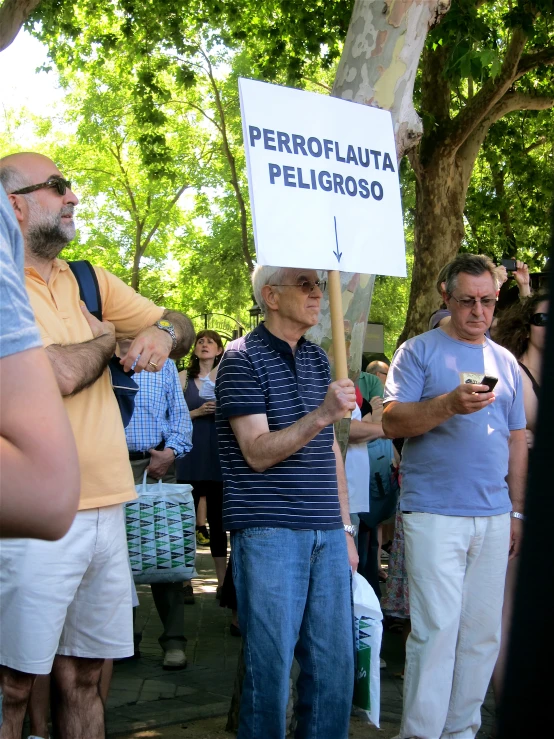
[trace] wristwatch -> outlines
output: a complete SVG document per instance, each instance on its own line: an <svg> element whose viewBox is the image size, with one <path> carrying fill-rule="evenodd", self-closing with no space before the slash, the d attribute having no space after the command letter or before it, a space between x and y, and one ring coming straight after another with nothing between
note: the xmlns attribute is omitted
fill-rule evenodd
<svg viewBox="0 0 554 739"><path fill-rule="evenodd" d="M347 533L354 538L357 535L358 531L358 527L357 525L349 524L348 525L344 524L343 527L345 532Z"/></svg>
<svg viewBox="0 0 554 739"><path fill-rule="evenodd" d="M157 321L154 325L159 329L168 333L171 337L173 342L171 351L174 351L177 345L177 337L175 332L174 325L169 321L165 319L162 319Z"/></svg>
<svg viewBox="0 0 554 739"><path fill-rule="evenodd" d="M510 512L510 514L511 519L512 518L519 519L523 521L527 520L525 515L515 511Z"/></svg>

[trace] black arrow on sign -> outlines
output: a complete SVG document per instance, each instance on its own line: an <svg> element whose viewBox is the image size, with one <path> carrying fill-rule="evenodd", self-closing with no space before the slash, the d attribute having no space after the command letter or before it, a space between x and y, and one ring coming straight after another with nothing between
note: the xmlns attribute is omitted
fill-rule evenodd
<svg viewBox="0 0 554 739"><path fill-rule="evenodd" d="M334 226L335 230L336 246L336 251L333 251L333 253L336 257L339 263L340 263L341 258L343 253L339 251L338 238L337 227L336 218L334 215Z"/></svg>

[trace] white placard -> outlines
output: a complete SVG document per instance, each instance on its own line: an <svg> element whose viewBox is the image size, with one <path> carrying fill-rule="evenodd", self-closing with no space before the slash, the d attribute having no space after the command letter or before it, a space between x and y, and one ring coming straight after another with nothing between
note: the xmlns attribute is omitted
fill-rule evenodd
<svg viewBox="0 0 554 739"><path fill-rule="evenodd" d="M241 78L239 84L243 129L258 264L286 267L308 268L387 275L406 276L405 248L399 183L392 120L388 111L323 95Z"/></svg>

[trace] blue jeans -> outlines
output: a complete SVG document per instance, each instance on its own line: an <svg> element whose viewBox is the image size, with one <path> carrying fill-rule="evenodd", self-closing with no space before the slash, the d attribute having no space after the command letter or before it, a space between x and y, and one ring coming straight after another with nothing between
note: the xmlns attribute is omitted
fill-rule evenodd
<svg viewBox="0 0 554 739"><path fill-rule="evenodd" d="M354 681L354 643L349 565L344 530L294 530L283 528L255 527L232 531L232 563L238 603L238 618L244 641L245 675L243 686L237 739L285 739L286 709L289 696L289 678L294 655L302 669L297 684L298 695L296 739L347 739Z"/></svg>

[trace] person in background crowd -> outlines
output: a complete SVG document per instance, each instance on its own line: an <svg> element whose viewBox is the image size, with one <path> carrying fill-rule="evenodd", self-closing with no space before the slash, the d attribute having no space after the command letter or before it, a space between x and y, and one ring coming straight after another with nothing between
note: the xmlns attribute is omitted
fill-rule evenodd
<svg viewBox="0 0 554 739"><path fill-rule="evenodd" d="M239 624L243 635L246 669L242 692L238 739L283 739L285 731L290 671L294 655L299 663L296 737L347 739L354 678L352 617L349 563L355 570L358 559L354 541L355 529L350 522L344 467L331 424L355 408L355 387L350 380L331 381L328 359L321 348L303 338L304 331L318 323L322 288L315 270L257 266L252 279L255 298L267 318L253 332L229 344L219 367L216 384L216 419L224 486L224 525L231 530L233 574L237 593Z"/></svg>
<svg viewBox="0 0 554 739"><path fill-rule="evenodd" d="M381 594L379 583L381 566L381 548L383 523L395 513L398 496L398 487L392 472L398 463L397 454L390 439L386 439L382 424L384 384L389 368L386 363L379 361L369 363L366 372L378 378L378 386L373 390L376 394L370 402L371 411L363 418L368 420L376 431L367 442L366 448L370 469L369 493L370 499L369 512L360 514L359 543L359 552L360 558L359 571L369 582L380 600Z"/></svg>
<svg viewBox="0 0 554 739"><path fill-rule="evenodd" d="M373 374L378 378L381 383L381 389L377 396L371 399L371 403L372 420L376 423L381 424L383 407L383 394L389 367L388 363L380 361L373 361L368 364L366 371L369 374ZM393 519L385 520L378 527L378 537L379 555L378 559L379 569L379 578L385 581L387 576L383 577L384 572L381 567L381 552L383 545L391 546L394 530L394 526ZM394 462L394 466L398 468L399 460L399 455L393 450ZM374 447L368 449L370 456L374 454L375 448L379 445L374 445ZM383 436L378 438L384 438L384 431Z"/></svg>
<svg viewBox="0 0 554 739"><path fill-rule="evenodd" d="M363 422L360 408L362 401L361 393L356 389L357 401L356 406L352 412L349 434L349 438L345 461L345 469L347 484L350 516L353 523L358 524L358 513L369 511L369 461L366 446L367 438L374 438L375 430L371 428L372 424Z"/></svg>
<svg viewBox="0 0 554 739"><path fill-rule="evenodd" d="M402 509L410 599L411 633L407 642L404 702L399 738L456 736L475 737L481 723L480 710L499 650L503 593L508 557L518 556L523 532L523 514L527 459L523 394L517 361L508 351L484 336L493 319L497 290L494 265L488 258L462 253L445 268L443 299L452 316L448 325L408 340L396 351L386 383L383 427L388 437L406 437L402 460ZM498 379L493 393L481 380L488 374Z"/></svg>
<svg viewBox="0 0 554 739"><path fill-rule="evenodd" d="M168 356L179 357L188 351L195 335L190 320L182 314L156 306L102 268L95 268L103 306L103 321L96 320L80 302L78 283L66 262L56 257L75 236L74 210L79 201L53 162L40 154L22 153L0 158L0 180L8 196L24 237L26 284L34 314L75 435L81 471L81 496L79 510L68 533L59 542L42 542L35 539L4 540L0 553L0 573L11 573L0 580L0 682L4 703L0 739L18 739L35 675L52 673L54 728L63 739L101 739L105 735L104 708L98 689L104 660L132 655L131 581L122 503L136 497L123 426L107 368L119 337L135 337L121 363L126 370L135 365L135 372L161 370Z"/></svg>
<svg viewBox="0 0 554 739"><path fill-rule="evenodd" d="M175 465L192 447L192 422L182 393L176 366L172 361L167 361L159 373L141 373L135 378L139 388L136 398L133 415L125 431L135 484L141 484L147 472L147 484L161 480L165 483L176 483ZM186 640L184 632L184 607L187 587L192 592L190 582L185 586L183 582L151 583L152 596L163 627L159 642L164 654L163 669L184 669L188 663L185 652ZM135 656L140 656L139 647L142 635L134 631ZM120 345L124 353L126 348Z"/></svg>
<svg viewBox="0 0 554 739"><path fill-rule="evenodd" d="M59 539L67 533L76 513L79 499L80 479L77 451L71 428L52 369L43 348L23 281L23 239L15 215L4 190L0 187L0 463L2 471L0 485L0 537L30 537L51 540Z"/></svg>
<svg viewBox="0 0 554 739"><path fill-rule="evenodd" d="M223 353L223 343L218 333L211 330L202 330L197 335L192 355L186 372L188 379L183 393L191 414L193 433L193 451L177 463L177 475L179 482L186 482L193 486L193 495L197 509L202 498L206 500L208 521L210 528L209 546L214 561L217 579L217 589L216 594L219 599L227 565L227 535L223 527L222 517L223 505L223 485L219 460L215 422L215 398L206 400L200 395L213 369L218 365Z"/></svg>
<svg viewBox="0 0 554 739"><path fill-rule="evenodd" d="M544 293L536 293L530 297L507 308L501 315L498 321L495 334L496 341L510 351L518 360L521 375L526 419L526 435L529 449L533 448L538 412L543 360L549 304L549 296ZM493 675L493 686L497 705L499 704L503 683L511 625L518 565L518 559L514 558L509 562L507 571L502 622L502 638L500 651Z"/></svg>

